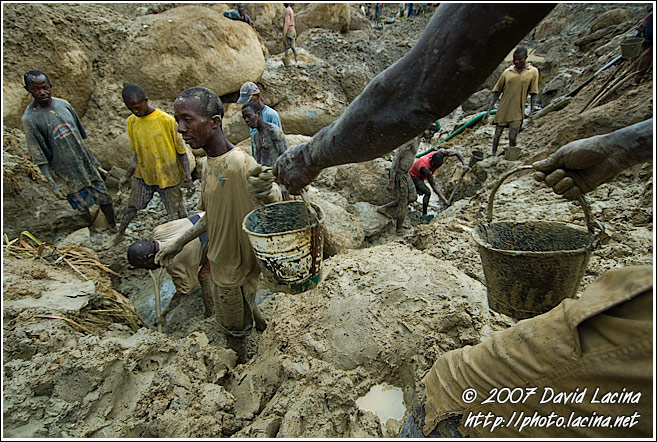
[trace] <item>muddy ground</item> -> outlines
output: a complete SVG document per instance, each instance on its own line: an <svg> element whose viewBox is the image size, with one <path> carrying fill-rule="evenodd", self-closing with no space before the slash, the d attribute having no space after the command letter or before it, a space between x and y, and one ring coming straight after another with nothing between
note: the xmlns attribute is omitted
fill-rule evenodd
<svg viewBox="0 0 657 442"><path fill-rule="evenodd" d="M653 117L653 72L641 84L627 83L596 108L579 113L614 71L606 70L576 96L550 112L546 110L621 52L618 45L650 8L645 4L560 4L523 40L541 73L539 104L547 111L525 124L519 136L520 158L514 161L489 156L493 127L479 124L439 146L460 150L468 161L474 151L485 152L485 159L475 164L455 193L451 208L432 200L429 217L421 217L419 202L409 209L405 234L396 235L391 221L373 209L391 198L384 188L393 153L365 164L339 166L325 170L311 186L311 199L325 210L326 238L322 280L316 289L294 295L261 288L257 300L270 326L249 336L248 363L239 364L211 319L205 318L198 288L171 313L162 334L153 327L154 289L147 271L130 268L124 254L131 241L150 237L153 227L168 220L157 196L130 224L124 241L113 249L101 214L96 220L97 234L81 228L64 203L57 202L26 154L22 130L6 117L3 126L3 431L4 437L396 437L408 412L423 392L422 378L437 357L449 350L479 343L516 320L489 309L482 265L471 230L485 221L486 205L494 182L503 173L542 158L571 140L605 133ZM282 110L291 105L317 110L321 118L336 118L372 77L407 52L414 45L431 16L425 15L375 28L351 5L349 30L310 28L299 35L300 64L284 68L275 29L282 11L247 5L265 52L265 70L259 82L266 102ZM629 169L588 195L594 219L603 222L610 239L593 251L579 292L607 269L653 262L653 167L650 163ZM47 19L30 22L39 33L55 22L63 36L85 31L94 23L108 31L87 37L98 52L91 70L98 82L82 121L101 146L120 138L127 113L111 95L118 91L108 59L133 22L176 12L176 4L125 5L103 12L103 8L53 9ZM498 191L494 203L494 220L552 220L584 226L584 215L578 205L561 200L524 173L512 175ZM468 101L441 120L443 131L424 150L487 108L493 86L507 59ZM461 173L458 160L449 160L434 176L446 195L451 194ZM15 17L9 29L23 35L31 5L3 5L3 14ZM4 66L19 65L24 49L5 31ZM384 384L376 407L362 406L363 396ZM165 273L162 288L163 306L172 298L173 286ZM313 134L285 130L291 146ZM167 111L177 90L155 102ZM187 211L194 213L198 192L186 198ZM235 135L235 143L248 150L248 141ZM118 193L116 200L119 214L126 196ZM102 159L105 168L113 166L111 154ZM37 240L26 235L7 245L27 229ZM80 19L85 26L66 28ZM231 133L240 133L237 119ZM310 6L297 5L298 14ZM290 111L288 122L298 117Z"/></svg>

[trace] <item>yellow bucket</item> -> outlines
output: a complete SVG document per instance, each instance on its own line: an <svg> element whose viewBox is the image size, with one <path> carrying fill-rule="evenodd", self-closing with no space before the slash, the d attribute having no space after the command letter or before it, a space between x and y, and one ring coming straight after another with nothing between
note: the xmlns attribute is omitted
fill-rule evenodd
<svg viewBox="0 0 657 442"><path fill-rule="evenodd" d="M265 281L272 286L272 290L294 293L299 293L316 287L321 277L321 267L323 251L323 228L322 224L323 214L322 210L317 204L311 204L314 214L303 201L286 201L264 205L255 209L243 219L243 229L248 235L256 256Z"/></svg>

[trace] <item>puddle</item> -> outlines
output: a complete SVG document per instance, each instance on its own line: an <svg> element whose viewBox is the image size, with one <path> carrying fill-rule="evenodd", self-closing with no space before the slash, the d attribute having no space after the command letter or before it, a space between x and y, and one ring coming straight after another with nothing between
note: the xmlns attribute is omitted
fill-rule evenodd
<svg viewBox="0 0 657 442"><path fill-rule="evenodd" d="M386 424L389 419L395 419L401 421L406 411L406 407L403 400L403 393L401 388L391 385L384 383L373 386L368 393L356 400L357 407L365 411L370 411L378 417L382 425L383 436L387 436Z"/></svg>
<svg viewBox="0 0 657 442"><path fill-rule="evenodd" d="M136 309L149 327L153 327L155 318L155 294L153 284L149 274L146 273L148 279L144 285L144 289L134 295L131 299ZM175 293L176 289L168 273L164 271L160 279L160 289L161 309L164 310ZM156 277L159 270L152 271Z"/></svg>

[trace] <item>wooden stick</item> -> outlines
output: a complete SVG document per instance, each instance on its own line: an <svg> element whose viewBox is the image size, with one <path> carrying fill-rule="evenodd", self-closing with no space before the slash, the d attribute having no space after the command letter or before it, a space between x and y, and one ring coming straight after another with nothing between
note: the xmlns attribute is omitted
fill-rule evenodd
<svg viewBox="0 0 657 442"><path fill-rule="evenodd" d="M162 326L160 322L161 311L160 298L160 278L163 270L162 266L159 271L157 279L155 277L152 271L149 268L149 273L153 281L154 286L155 300L155 307L157 318L156 320L157 324L157 328L158 332L162 332Z"/></svg>

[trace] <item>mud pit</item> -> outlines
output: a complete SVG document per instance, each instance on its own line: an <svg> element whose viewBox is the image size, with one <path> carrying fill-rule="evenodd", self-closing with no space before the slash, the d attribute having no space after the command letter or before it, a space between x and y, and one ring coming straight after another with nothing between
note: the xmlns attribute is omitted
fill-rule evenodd
<svg viewBox="0 0 657 442"><path fill-rule="evenodd" d="M55 256L20 256L3 249L3 434L8 437L397 437L402 422L423 391L422 378L437 357L447 351L480 342L516 321L488 308L483 271L471 230L485 219L486 201L496 177L515 167L542 158L570 140L609 132L652 116L652 72L641 85L626 84L600 106L583 113L578 112L608 78L609 69L563 107L526 124L518 138L522 153L518 162L489 156L493 127L477 125L440 146L460 150L467 160L474 150L487 153L465 177L449 209L432 199L430 217L420 217L418 202L406 218L407 235L395 235L392 221L374 210L391 198L384 188L393 153L364 164L338 166L323 171L309 191L310 200L324 209L326 230L323 278L317 288L295 296L262 288L256 298L270 326L249 336L247 364L236 365L236 356L209 318L205 318L198 288L170 313L162 334L153 327L153 288L147 271L129 268L124 252L132 241L150 237L153 227L168 220L158 196L132 221L120 246L108 248L109 235L98 215L99 233L89 236L84 230L65 238L81 226L66 204L55 200L37 169L30 166L21 129L6 115L3 127L3 231L11 241L23 230L63 248L66 242L83 245L120 278L96 266L71 267ZM430 17L423 16L373 29L354 7L331 13L334 29L309 28L299 35L300 65L286 69L281 62L278 23L282 23L282 9L246 4L264 48L266 67L260 83L264 101L278 109L291 145L308 138L295 122L307 120L306 127L330 124L374 75L411 49ZM122 76L117 49L144 40L160 16L173 22L189 12L172 4L120 5L111 10L101 5L81 5L72 11L60 6L4 5L5 21L5 104L26 94L12 93L12 78L33 67L50 73L49 66L22 63L21 38L31 26L53 34L53 45L75 40L80 57L88 56L95 89L75 103L90 136L90 145L106 169L124 160L116 152L123 142L126 111L119 99ZM648 6L639 4L561 4L522 42L543 59L536 62L542 75L539 102L544 106L578 86L617 54L622 34L646 14ZM653 168L651 163L633 167L588 195L594 218L604 223L611 239L593 252L579 291L607 269L653 262ZM554 220L584 226L584 217L578 205L561 200L526 174L517 174L498 189L495 205L495 220ZM481 90L441 122L445 130L432 144L485 109L494 83L507 61L482 85ZM371 390L400 392L384 408L396 408L395 417L382 423L383 411L359 406ZM436 172L436 181L446 195L451 193L460 175L460 163L450 160ZM116 307L122 298L129 298L146 325L101 312ZM226 130L240 147L250 150L237 120L229 126L234 107L227 105ZM63 70L53 75L55 97L75 94ZM151 101L169 113L177 90L161 91ZM349 32L341 32L335 21L350 14ZM172 295L172 284L163 279L163 307ZM189 214L194 213L198 192L185 201ZM235 90L223 92L226 103L235 102ZM45 13L54 20L27 20ZM304 7L295 8L301 21ZM499 147L507 146L506 132ZM474 96L486 97L478 105Z"/></svg>

